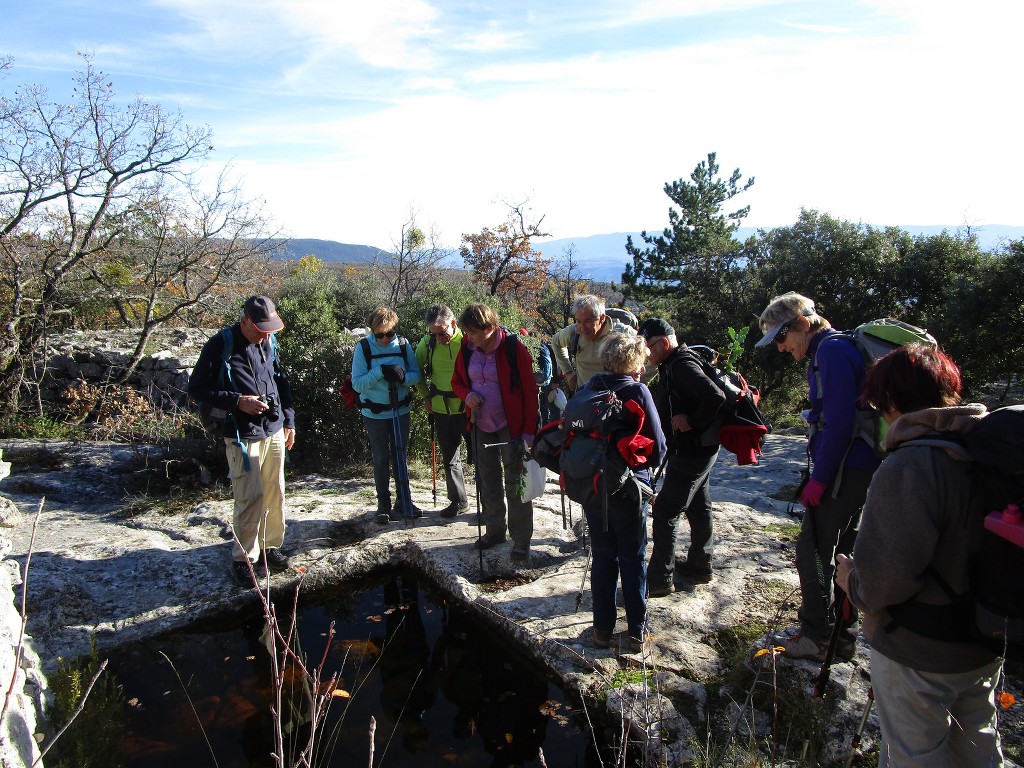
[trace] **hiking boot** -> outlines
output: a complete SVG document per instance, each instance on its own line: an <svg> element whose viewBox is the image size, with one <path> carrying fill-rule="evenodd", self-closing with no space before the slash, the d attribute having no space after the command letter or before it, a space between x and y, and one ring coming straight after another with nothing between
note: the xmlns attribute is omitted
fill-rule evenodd
<svg viewBox="0 0 1024 768"><path fill-rule="evenodd" d="M639 639L630 635L626 632L621 632L615 637L616 647L620 653L636 654L642 652L647 641L647 637Z"/></svg>
<svg viewBox="0 0 1024 768"><path fill-rule="evenodd" d="M828 642L817 641L807 636L801 630L791 634L777 639L778 644L782 646L786 655L794 659L811 659L816 661L823 662L827 654Z"/></svg>
<svg viewBox="0 0 1024 768"><path fill-rule="evenodd" d="M287 571L291 568L291 562L289 557L285 555L277 548L270 548L261 551L260 564L265 566L271 573L281 573Z"/></svg>
<svg viewBox="0 0 1024 768"><path fill-rule="evenodd" d="M674 563L675 571L682 577L696 583L708 583L712 581L713 575L712 567L709 562L701 564L695 563L686 558L676 558Z"/></svg>
<svg viewBox="0 0 1024 768"><path fill-rule="evenodd" d="M600 630L594 627L592 631L593 637L593 642L594 646L600 649L605 649L610 647L613 633L612 630Z"/></svg>
<svg viewBox="0 0 1024 768"><path fill-rule="evenodd" d="M517 543L513 545L510 554L510 559L515 562L525 562L528 558L529 548L529 544L519 544Z"/></svg>
<svg viewBox="0 0 1024 768"><path fill-rule="evenodd" d="M392 522L401 520L401 517L385 511L386 512L378 512L375 517L375 522L382 525L386 525Z"/></svg>
<svg viewBox="0 0 1024 768"><path fill-rule="evenodd" d="M390 513L392 521L399 521L406 517L403 513L403 508L401 503L395 503ZM416 505L412 503L412 514L407 517L420 518L424 516L423 510Z"/></svg>
<svg viewBox="0 0 1024 768"><path fill-rule="evenodd" d="M673 594L675 591L675 586L671 581L665 584L653 585L648 584L648 598L658 598L667 596Z"/></svg>
<svg viewBox="0 0 1024 768"><path fill-rule="evenodd" d="M253 578L250 572L249 563L245 560L234 560L232 563L232 574L234 579L238 585L244 588L249 588L253 586Z"/></svg>
<svg viewBox="0 0 1024 768"><path fill-rule="evenodd" d="M499 534L484 534L478 538L474 545L477 549L486 550L504 542L506 539L505 533Z"/></svg>
<svg viewBox="0 0 1024 768"><path fill-rule="evenodd" d="M464 512L468 512L470 508L468 503L460 504L456 502L452 502L440 511L440 516L446 518L452 518Z"/></svg>
<svg viewBox="0 0 1024 768"><path fill-rule="evenodd" d="M839 636L835 653L836 658L849 661L855 658L857 650L857 634L849 629L843 629ZM796 625L776 634L773 642L778 643L785 641L787 642L802 634L801 626ZM829 639L822 642L823 653L822 662L832 635L830 631Z"/></svg>

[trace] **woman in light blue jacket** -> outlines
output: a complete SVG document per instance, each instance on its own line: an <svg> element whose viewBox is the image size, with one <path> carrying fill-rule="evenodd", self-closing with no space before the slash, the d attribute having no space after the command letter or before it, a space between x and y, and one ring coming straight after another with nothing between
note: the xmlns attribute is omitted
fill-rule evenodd
<svg viewBox="0 0 1024 768"><path fill-rule="evenodd" d="M359 341L353 353L352 370L352 387L360 394L359 404L371 447L377 502L377 522L385 524L391 521L422 516L422 511L412 503L408 485L408 474L405 457L410 428L409 414L412 390L421 378L415 355L407 340L397 334L398 315L388 307L377 307L367 319L372 334ZM391 504L390 480L393 473L396 484L395 505Z"/></svg>

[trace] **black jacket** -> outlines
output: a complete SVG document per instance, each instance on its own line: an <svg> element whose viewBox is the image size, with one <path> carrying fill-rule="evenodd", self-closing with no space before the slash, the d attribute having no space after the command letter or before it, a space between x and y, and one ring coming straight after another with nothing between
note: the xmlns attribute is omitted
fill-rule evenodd
<svg viewBox="0 0 1024 768"><path fill-rule="evenodd" d="M188 393L193 399L217 408L221 408L234 415L234 420L225 420L221 436L234 438L236 427L241 440L263 440L285 427L294 427L294 412L291 392L288 381L269 340L258 345L249 342L242 333L240 325L236 323L231 329L233 344L229 362L231 369L231 383L225 378L220 389L218 381L223 364L223 335L219 333L209 339L204 346L188 383ZM236 407L240 395L269 395L273 396L279 404L276 411L265 411L261 416L252 416L243 412Z"/></svg>
<svg viewBox="0 0 1024 768"><path fill-rule="evenodd" d="M655 400L666 437L670 449L692 453L712 453L718 450L717 443L711 445L701 444L701 435L712 426L725 399L725 395L715 382L706 375L691 351L684 345L679 345L659 366L659 377L655 395ZM679 433L672 429L671 418L675 414L685 414L692 428L689 432Z"/></svg>

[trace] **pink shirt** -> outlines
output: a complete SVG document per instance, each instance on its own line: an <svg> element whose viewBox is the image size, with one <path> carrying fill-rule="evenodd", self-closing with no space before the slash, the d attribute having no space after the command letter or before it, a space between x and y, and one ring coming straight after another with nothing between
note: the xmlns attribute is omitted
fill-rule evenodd
<svg viewBox="0 0 1024 768"><path fill-rule="evenodd" d="M502 348L500 343L497 348L488 354L473 345L473 353L469 361L468 377L472 383L472 392L480 396L484 402L476 411L476 421L478 428L487 433L494 433L507 426L507 421L504 411L497 369L496 354Z"/></svg>

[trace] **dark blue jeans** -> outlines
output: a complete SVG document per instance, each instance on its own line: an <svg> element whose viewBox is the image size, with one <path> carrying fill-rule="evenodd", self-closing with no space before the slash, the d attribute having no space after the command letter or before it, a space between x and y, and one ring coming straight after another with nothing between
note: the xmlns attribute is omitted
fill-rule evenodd
<svg viewBox="0 0 1024 768"><path fill-rule="evenodd" d="M679 516L685 512L690 529L690 545L688 551L688 560L701 567L711 564L713 552L713 533L712 506L709 489L710 474L718 455L718 451L708 454L673 453L669 456L663 485L653 506L652 527L653 548L649 568L649 579L654 586L670 585L672 578Z"/></svg>
<svg viewBox="0 0 1024 768"><path fill-rule="evenodd" d="M642 639L646 608L646 570L645 555L647 535L642 503L635 483L630 482L619 493L608 498L608 531L604 530L604 515L601 500L596 501L584 509L591 537L592 559L591 581L593 621L594 629L610 632L614 629L616 618L616 589L620 576L629 636Z"/></svg>

